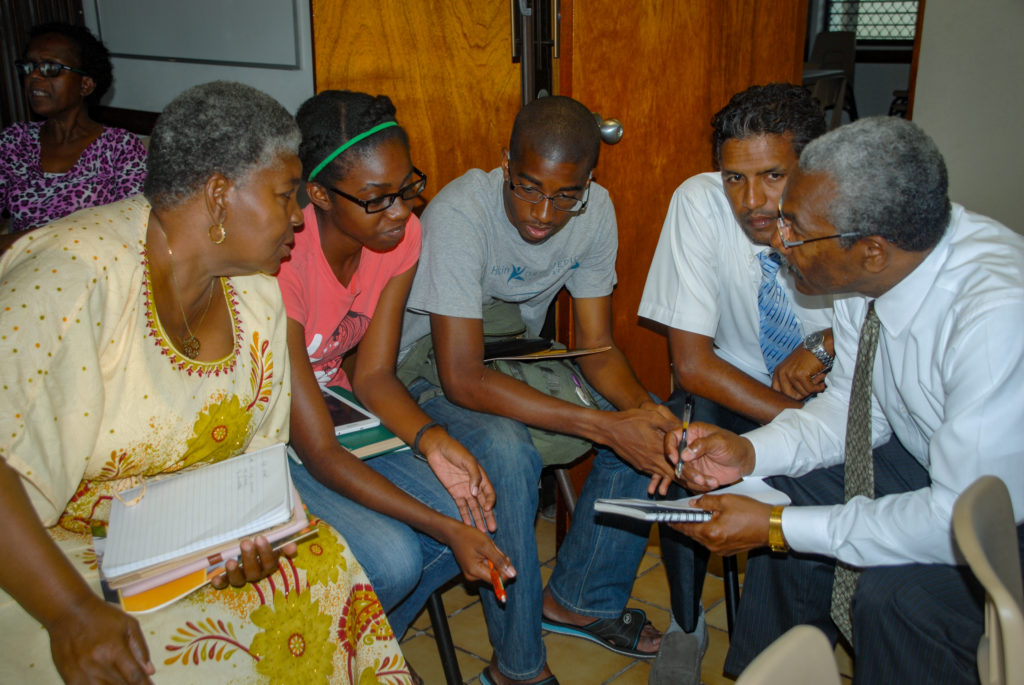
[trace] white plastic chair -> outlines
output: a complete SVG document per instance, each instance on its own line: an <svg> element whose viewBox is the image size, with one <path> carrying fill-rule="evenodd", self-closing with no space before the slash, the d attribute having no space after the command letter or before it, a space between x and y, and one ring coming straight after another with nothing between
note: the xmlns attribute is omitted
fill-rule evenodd
<svg viewBox="0 0 1024 685"><path fill-rule="evenodd" d="M832 646L823 632L814 626L800 624L790 629L770 645L750 663L737 680L735 685L840 685L840 677Z"/></svg>
<svg viewBox="0 0 1024 685"><path fill-rule="evenodd" d="M954 505L953 528L956 541L970 568L986 591L985 630L978 648L977 657L979 674L983 685L1024 685L1024 590L1015 520L1009 493L1004 483L996 476L983 476L967 488L959 497Z"/></svg>

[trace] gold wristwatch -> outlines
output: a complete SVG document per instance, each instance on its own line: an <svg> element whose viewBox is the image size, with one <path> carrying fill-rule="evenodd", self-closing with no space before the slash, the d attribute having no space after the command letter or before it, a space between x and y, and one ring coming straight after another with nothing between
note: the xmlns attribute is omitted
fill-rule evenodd
<svg viewBox="0 0 1024 685"><path fill-rule="evenodd" d="M782 528L782 512L785 506L776 506L771 509L769 521L768 539L770 550L777 553L784 553L790 551L784 536Z"/></svg>

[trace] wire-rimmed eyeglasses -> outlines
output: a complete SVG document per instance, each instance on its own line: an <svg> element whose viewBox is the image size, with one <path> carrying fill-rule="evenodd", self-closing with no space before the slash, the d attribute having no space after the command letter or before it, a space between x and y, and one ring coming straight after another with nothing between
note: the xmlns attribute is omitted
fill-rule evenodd
<svg viewBox="0 0 1024 685"><path fill-rule="evenodd" d="M846 232L800 240L791 240L787 239L787 235L792 236L792 223L783 216L780 202L779 211L779 215L777 221L777 227L779 238L783 246L787 248L791 248L810 243L827 239L842 238L860 236L860 233L852 232Z"/></svg>
<svg viewBox="0 0 1024 685"><path fill-rule="evenodd" d="M88 75L86 71L52 61L43 61L39 62L27 60L16 60L14 64L17 71L23 76L28 76L34 71L38 70L41 76L48 78L53 78L58 76L61 72L66 70L83 75Z"/></svg>
<svg viewBox="0 0 1024 685"><path fill-rule="evenodd" d="M509 180L510 190L516 197L530 204L537 204L544 200L548 200L556 210L569 213L578 213L584 210L589 200L590 185L588 183L584 192L584 196L580 198L563 193L557 193L553 195L546 195L535 187L521 184L517 184Z"/></svg>
<svg viewBox="0 0 1024 685"><path fill-rule="evenodd" d="M418 177L413 182L401 188L395 193L389 193L367 200L363 200L330 186L324 186L330 191L360 206L368 214L383 212L390 208L399 197L404 201L411 201L420 195L425 188L427 181L426 175L413 166L412 171Z"/></svg>

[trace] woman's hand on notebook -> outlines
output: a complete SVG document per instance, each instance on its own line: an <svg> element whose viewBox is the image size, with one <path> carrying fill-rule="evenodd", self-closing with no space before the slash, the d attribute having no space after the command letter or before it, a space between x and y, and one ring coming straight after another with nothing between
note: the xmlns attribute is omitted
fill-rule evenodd
<svg viewBox="0 0 1024 685"><path fill-rule="evenodd" d="M278 569L278 555L283 554L289 557L295 556L298 546L293 542L286 545L276 552L269 541L262 535L249 540L243 540L240 544L241 554L239 559L230 559L224 564L225 572L213 578L210 583L217 589L223 589L229 584L234 587L242 587L247 583L255 583L270 575Z"/></svg>
<svg viewBox="0 0 1024 685"><path fill-rule="evenodd" d="M493 511L495 500L495 493L492 485L483 469L469 451L442 429L435 429L424 434L420 447L432 470L458 506L463 522L484 532L495 531L497 527Z"/></svg>

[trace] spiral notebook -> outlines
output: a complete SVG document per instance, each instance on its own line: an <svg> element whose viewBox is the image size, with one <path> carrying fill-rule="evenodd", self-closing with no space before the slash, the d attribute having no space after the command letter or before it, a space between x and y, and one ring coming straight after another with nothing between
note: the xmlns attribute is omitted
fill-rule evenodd
<svg viewBox="0 0 1024 685"><path fill-rule="evenodd" d="M676 500L661 500L621 498L617 499L603 498L595 500L594 508L597 512L624 516L652 522L704 522L710 520L712 513L706 510L690 506L689 502L700 495L693 495ZM745 495L774 506L787 505L792 503L788 495L770 486L760 478L748 477L732 485L718 489L706 494L734 494Z"/></svg>

